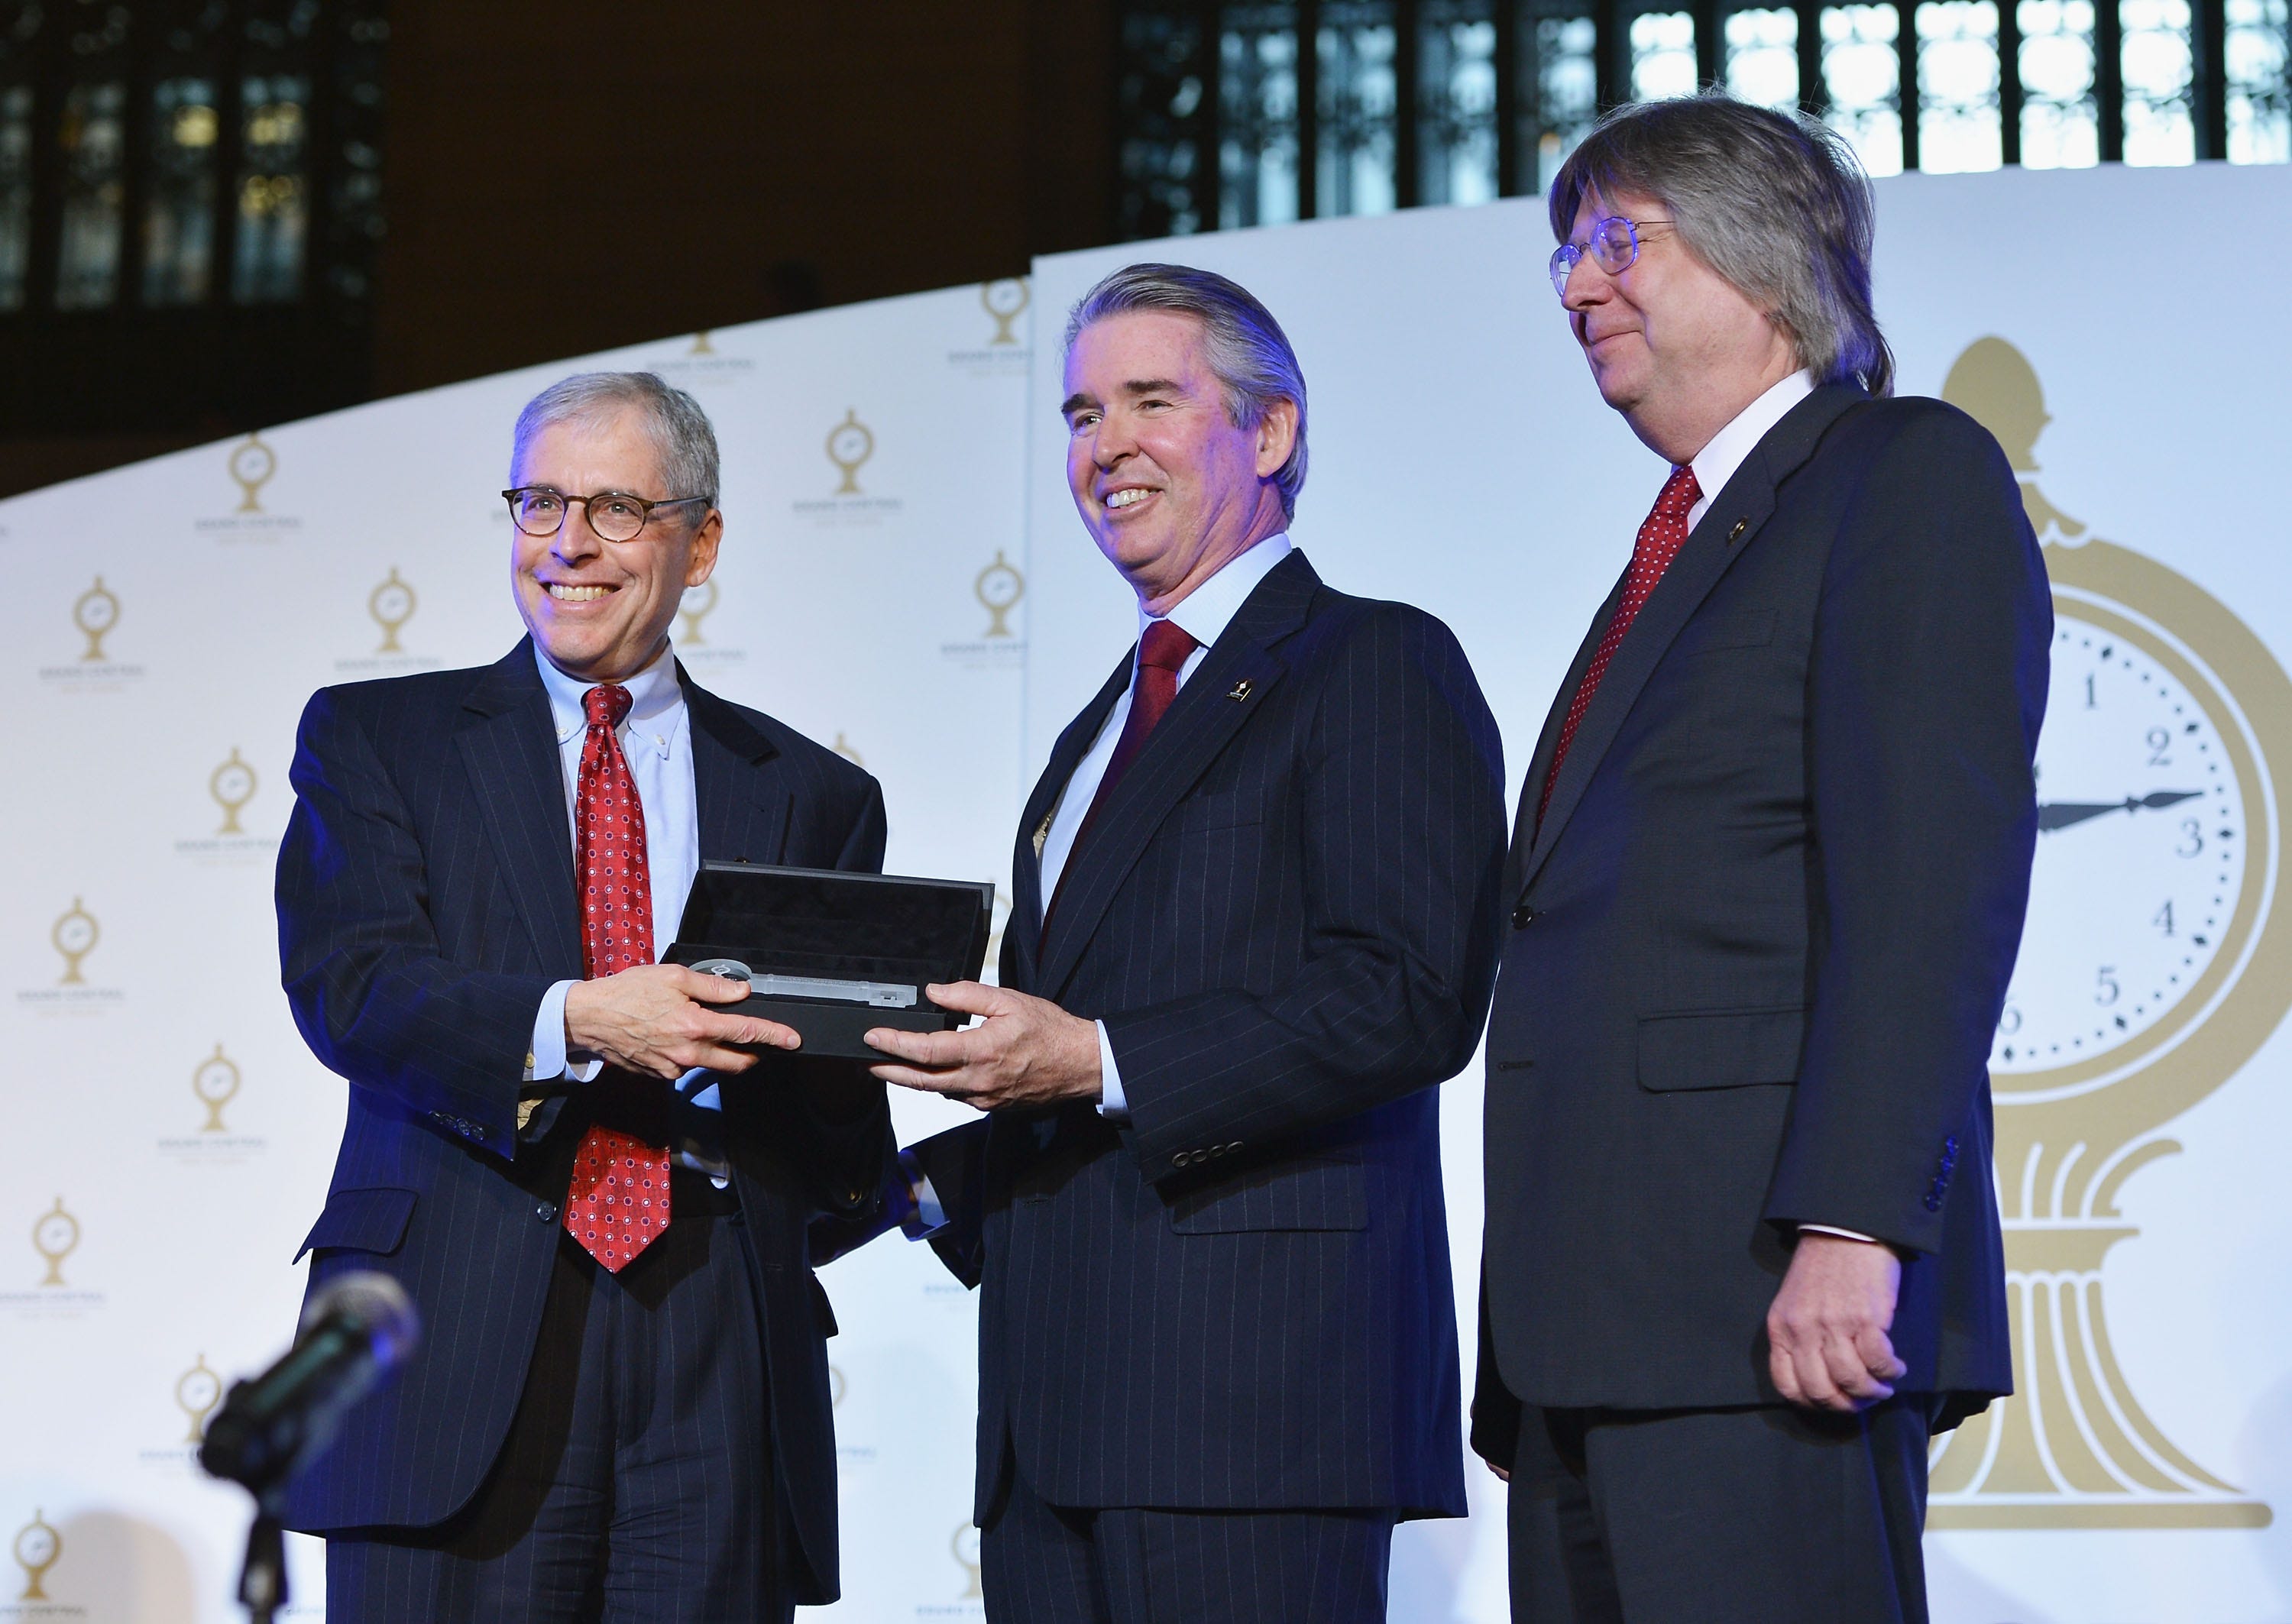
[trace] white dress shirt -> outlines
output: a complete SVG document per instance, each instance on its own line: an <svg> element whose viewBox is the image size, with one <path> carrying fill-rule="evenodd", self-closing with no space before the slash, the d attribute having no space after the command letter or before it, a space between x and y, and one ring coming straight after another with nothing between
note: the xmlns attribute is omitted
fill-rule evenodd
<svg viewBox="0 0 2292 1624"><path fill-rule="evenodd" d="M1702 519L1715 499L1758 443L1789 411L1813 391L1811 372L1802 368L1769 388L1721 430L1691 462L1701 496L1690 511L1687 523L1691 531Z"/></svg>
<svg viewBox="0 0 2292 1624"><path fill-rule="evenodd" d="M1182 689L1255 587L1294 549L1285 532L1263 539L1232 559L1171 608L1166 617L1194 639L1198 645L1180 669L1176 681ZM1040 894L1047 908L1128 718L1136 680L1136 655L1134 652L1132 680L1118 697L1093 743L1061 792L1040 857ZM1105 1024L1098 1023L1102 1088L1100 1113L1109 1116L1126 1115L1126 1102ZM1153 618L1142 607L1137 618L1141 639Z"/></svg>
<svg viewBox="0 0 2292 1624"><path fill-rule="evenodd" d="M622 685L631 693L631 707L616 731L642 809L651 891L652 937L656 959L674 941L698 863L698 817L689 712L677 679L673 649L665 649L654 662ZM552 664L536 645L536 661L547 695L557 740L567 808L569 841L575 839L577 783L587 728L584 695L595 685L569 677ZM602 1067L601 1057L568 1048L564 1019L565 999L575 980L566 979L552 985L536 1014L528 1081L591 1081ZM710 1110L722 1107L714 1082L690 1097L692 1104ZM682 1091L703 1073L694 1071L677 1084Z"/></svg>

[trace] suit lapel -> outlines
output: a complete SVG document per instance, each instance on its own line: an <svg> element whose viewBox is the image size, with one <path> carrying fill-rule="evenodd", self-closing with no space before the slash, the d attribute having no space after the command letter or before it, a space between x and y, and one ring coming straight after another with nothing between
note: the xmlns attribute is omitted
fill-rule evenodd
<svg viewBox="0 0 2292 1624"><path fill-rule="evenodd" d="M1793 408L1755 446L1710 505L1620 642L1579 725L1553 788L1547 809L1509 894L1516 900L1545 861L1634 704L1665 654L1737 557L1746 553L1775 509L1777 487L1812 455L1823 433L1849 408L1868 398L1858 387L1834 386L1819 389ZM1588 660L1579 650L1579 663L1559 703L1562 714ZM1534 827L1534 806L1523 792L1524 827ZM1595 623L1593 643L1612 609L1614 596ZM1541 743L1538 751L1547 763L1550 756Z"/></svg>
<svg viewBox="0 0 2292 1624"><path fill-rule="evenodd" d="M569 812L553 722L529 638L482 675L464 703L467 719L455 739L507 888L545 968L577 976L582 961Z"/></svg>
<svg viewBox="0 0 2292 1624"><path fill-rule="evenodd" d="M727 703L695 683L679 662L676 673L687 704L693 758L699 858L703 860L733 860L777 865L785 858L794 793L770 763L778 756L777 747Z"/></svg>
<svg viewBox="0 0 2292 1624"><path fill-rule="evenodd" d="M1034 971L1039 958L1045 899L1041 888L1041 855L1049 824L1060 804L1062 791L1105 725L1106 720L1132 678L1134 648L1113 671L1090 703L1062 731L1022 813L1015 845L1013 872L1014 906L1008 930L1018 953L1022 987L1035 985Z"/></svg>
<svg viewBox="0 0 2292 1624"><path fill-rule="evenodd" d="M1570 703L1596 652L1600 639L1619 600L1628 572L1628 564L1592 621L1548 711L1522 784L1507 856L1503 895L1515 898L1525 883L1525 869L1536 828L1536 812Z"/></svg>
<svg viewBox="0 0 2292 1624"><path fill-rule="evenodd" d="M1271 647L1301 626L1320 581L1301 552L1292 552L1259 583L1185 684L1102 809L1087 840L1070 855L1061 879L1060 904L1052 929L1040 945L1039 993L1055 1000L1112 898L1158 828L1218 754L1263 707L1266 695L1287 670Z"/></svg>

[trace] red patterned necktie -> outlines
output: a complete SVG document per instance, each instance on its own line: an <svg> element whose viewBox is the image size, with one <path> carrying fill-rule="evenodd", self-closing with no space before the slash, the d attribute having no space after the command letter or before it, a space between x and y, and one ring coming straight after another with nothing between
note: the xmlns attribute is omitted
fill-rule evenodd
<svg viewBox="0 0 2292 1624"><path fill-rule="evenodd" d="M1689 530L1688 515L1702 494L1691 466L1675 466L1638 534L1622 595L1570 702L1554 756L1540 792L1537 816L1539 826L1577 730L1613 655L1636 616L1684 543Z"/></svg>
<svg viewBox="0 0 2292 1624"><path fill-rule="evenodd" d="M582 912L584 978L598 978L654 961L651 900L642 808L616 731L633 703L627 688L608 685L590 688L583 697L587 726L576 792L576 880ZM609 1128L592 1124L578 1148L563 1216L565 1229L607 1270L617 1273L665 1229L670 1219L670 1162L667 1150Z"/></svg>
<svg viewBox="0 0 2292 1624"><path fill-rule="evenodd" d="M1069 851L1069 858L1060 875L1060 890L1075 865L1073 860L1118 782L1173 703L1184 662L1200 644L1189 633L1166 618L1150 621L1142 639L1130 708L1117 744ZM1057 904L1058 895L1056 891L1045 912L1045 926Z"/></svg>

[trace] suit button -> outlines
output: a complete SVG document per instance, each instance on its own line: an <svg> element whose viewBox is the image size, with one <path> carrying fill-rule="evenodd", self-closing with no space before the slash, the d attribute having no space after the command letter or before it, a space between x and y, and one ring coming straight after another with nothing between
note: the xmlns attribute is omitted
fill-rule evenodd
<svg viewBox="0 0 2292 1624"><path fill-rule="evenodd" d="M1236 1141L1228 1145L1225 1148L1229 1153L1237 1153L1242 1149L1241 1142Z"/></svg>
<svg viewBox="0 0 2292 1624"><path fill-rule="evenodd" d="M1525 902L1514 907L1511 916L1511 921L1514 929L1524 929L1537 916L1537 911Z"/></svg>
<svg viewBox="0 0 2292 1624"><path fill-rule="evenodd" d="M1173 1158L1174 1165L1182 1168L1190 1164L1190 1157L1189 1153L1182 1151L1174 1154Z"/></svg>
<svg viewBox="0 0 2292 1624"><path fill-rule="evenodd" d="M545 1223L553 1222L558 1215L558 1209L554 1204L545 1202L537 1205L534 1210L535 1218Z"/></svg>

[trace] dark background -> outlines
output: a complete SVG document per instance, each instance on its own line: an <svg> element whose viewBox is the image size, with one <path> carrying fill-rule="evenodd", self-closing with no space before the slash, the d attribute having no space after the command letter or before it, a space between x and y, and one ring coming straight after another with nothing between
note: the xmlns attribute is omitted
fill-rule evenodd
<svg viewBox="0 0 2292 1624"><path fill-rule="evenodd" d="M383 235L375 250L370 295L351 312L24 313L0 326L0 367L13 397L0 424L0 495L316 411L659 336L799 310L1022 273L1031 255L1113 240L1113 0L932 0L637 5L617 0L396 0L388 5L382 150Z"/></svg>

